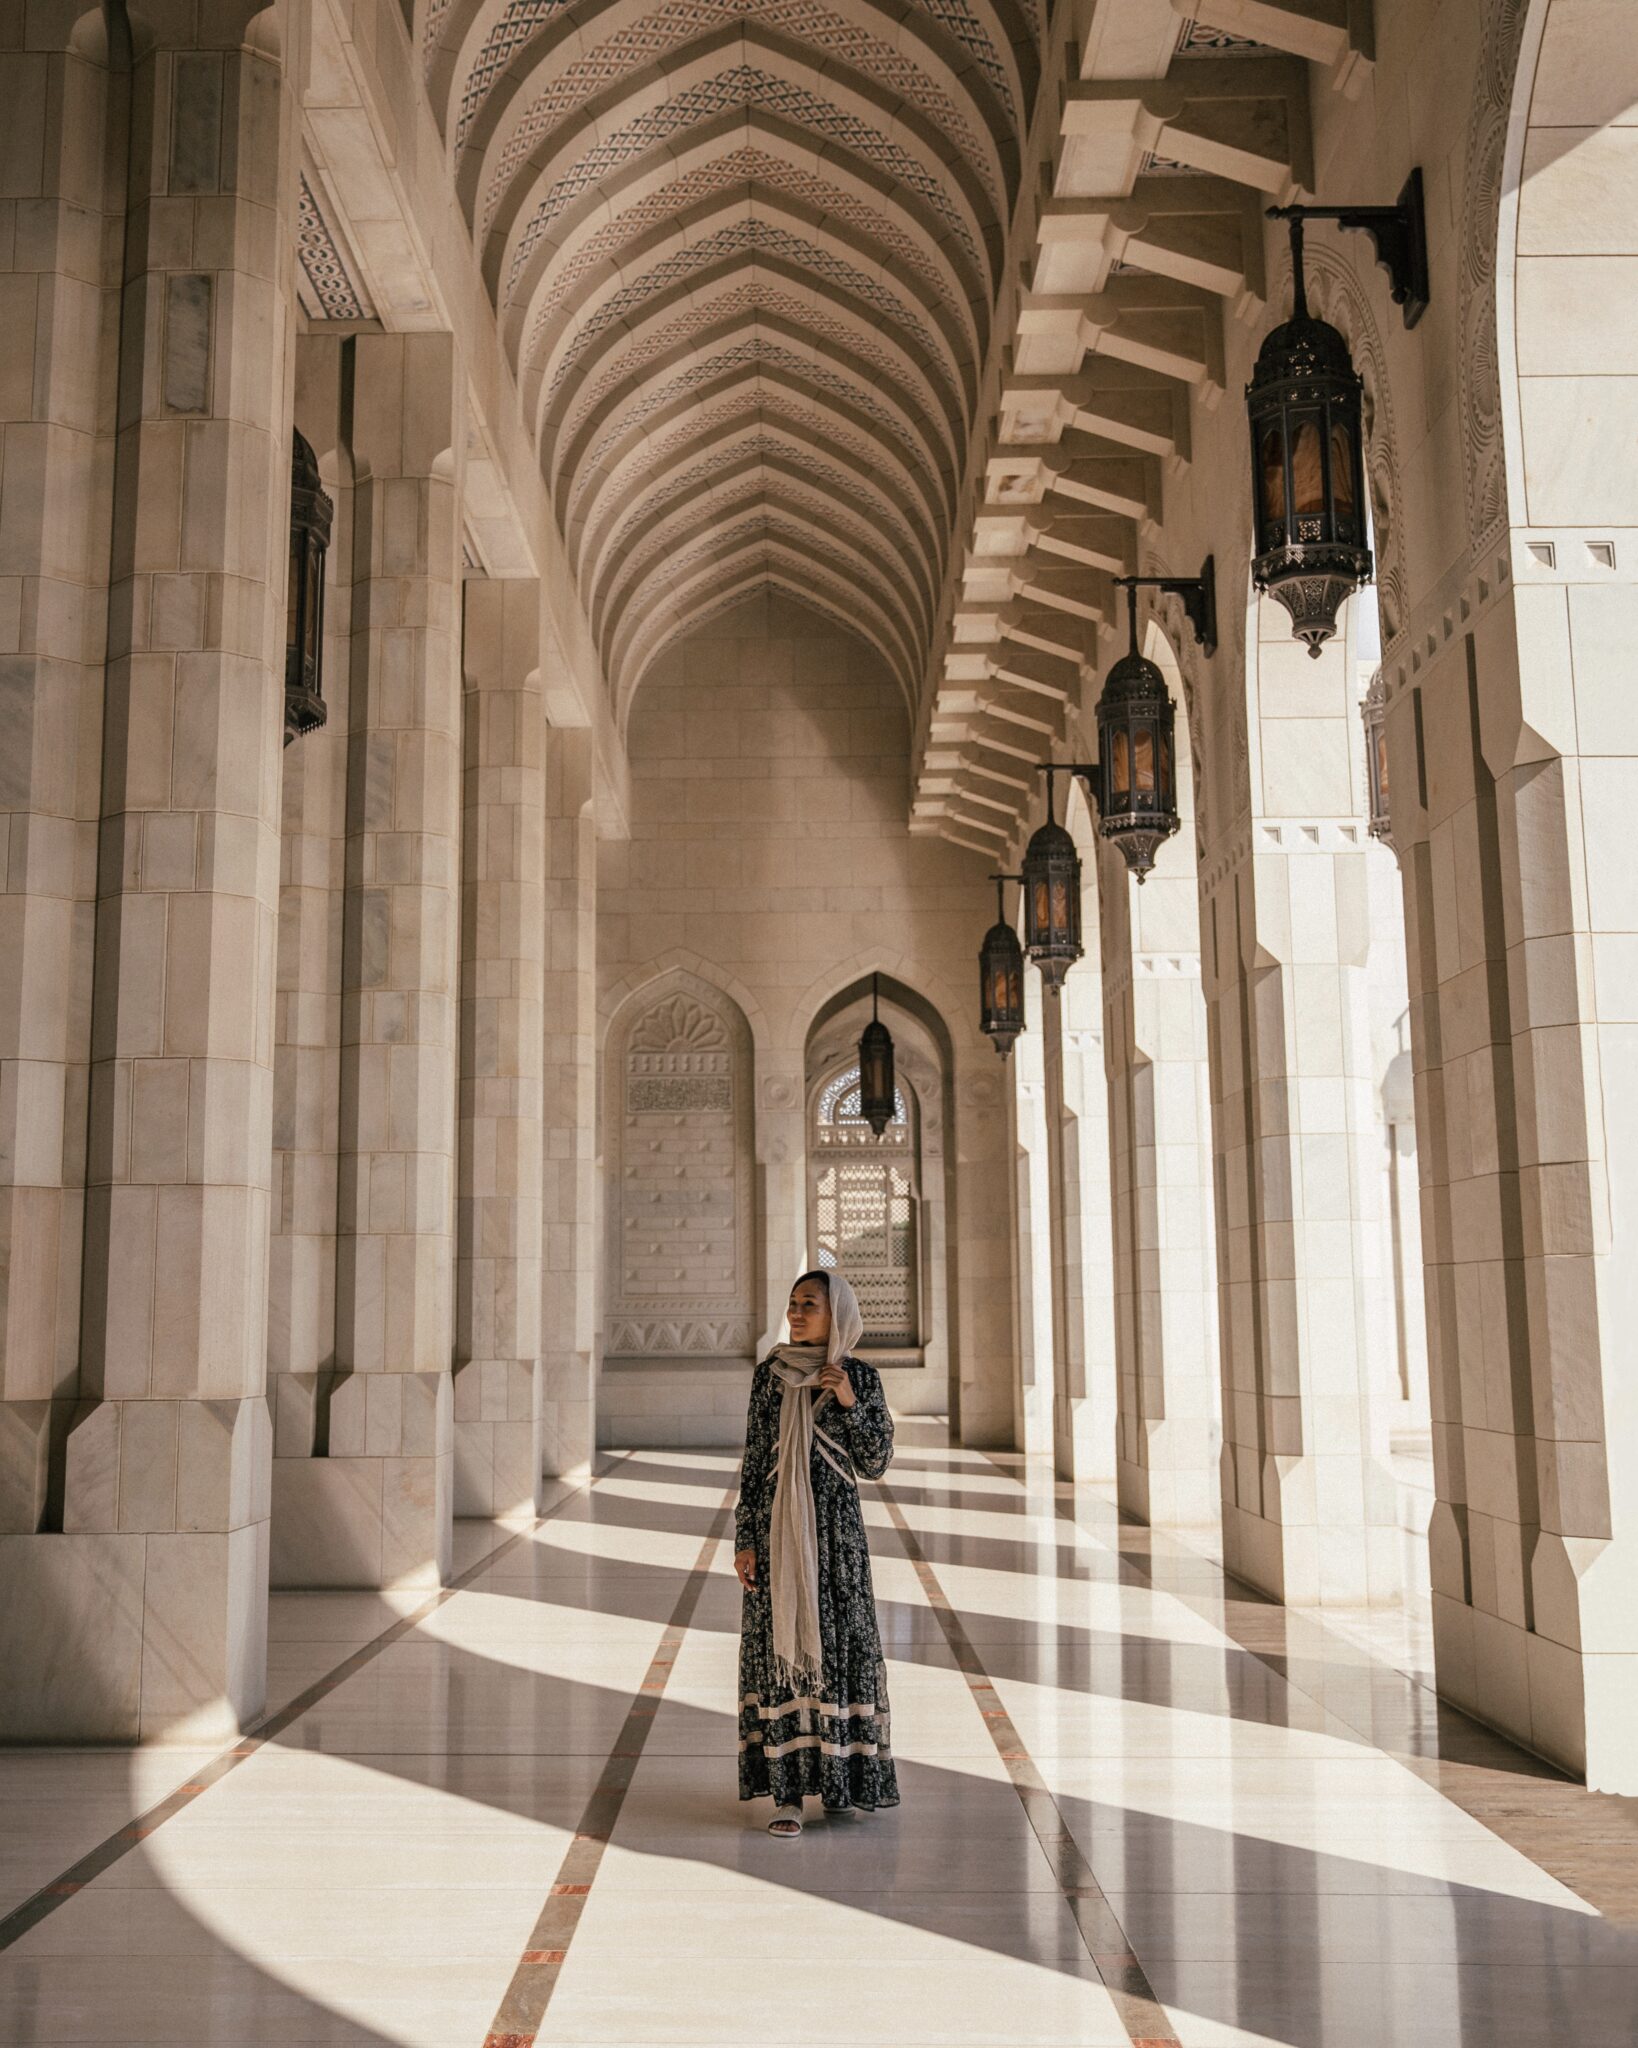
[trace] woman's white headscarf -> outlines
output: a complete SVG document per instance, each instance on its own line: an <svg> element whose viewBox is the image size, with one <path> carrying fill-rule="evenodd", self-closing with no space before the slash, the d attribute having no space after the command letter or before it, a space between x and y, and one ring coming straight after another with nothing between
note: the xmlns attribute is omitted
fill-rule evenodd
<svg viewBox="0 0 1638 2048"><path fill-rule="evenodd" d="M817 1533L811 1466L815 1411L832 1397L828 1390L812 1396L822 1365L843 1362L863 1336L863 1323L855 1292L839 1271L825 1273L831 1318L827 1347L786 1345L777 1348L770 1366L784 1388L770 1529L770 1585L775 1663L782 1679L798 1696L816 1691L821 1679L822 1647L818 1602Z"/></svg>

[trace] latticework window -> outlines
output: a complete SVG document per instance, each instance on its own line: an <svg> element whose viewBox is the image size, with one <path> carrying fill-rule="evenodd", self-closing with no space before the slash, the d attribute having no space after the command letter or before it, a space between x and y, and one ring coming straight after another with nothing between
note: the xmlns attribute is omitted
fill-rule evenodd
<svg viewBox="0 0 1638 2048"><path fill-rule="evenodd" d="M814 1223L817 1264L845 1271L859 1299L869 1346L884 1349L914 1348L920 1344L918 1304L917 1203L912 1166L912 1127L902 1092L897 1092L894 1118L878 1140L860 1116L860 1073L856 1064L827 1082L815 1105Z"/></svg>

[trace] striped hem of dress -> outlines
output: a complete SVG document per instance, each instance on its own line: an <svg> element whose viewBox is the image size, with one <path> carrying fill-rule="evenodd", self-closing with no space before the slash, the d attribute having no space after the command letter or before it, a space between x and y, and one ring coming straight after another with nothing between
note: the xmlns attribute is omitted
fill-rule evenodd
<svg viewBox="0 0 1638 2048"><path fill-rule="evenodd" d="M760 1730L754 1730L740 1738L739 1749L743 1752L755 1746L767 1758L779 1758L798 1750L817 1748L824 1754L840 1757L859 1756L876 1757L883 1753L876 1742L857 1741L842 1743L827 1740L816 1734L803 1735L779 1744L768 1743Z"/></svg>
<svg viewBox="0 0 1638 2048"><path fill-rule="evenodd" d="M821 1713L828 1717L845 1719L857 1716L872 1716L877 1710L874 1702L850 1703L837 1707L822 1699L811 1696L794 1696L783 1700L776 1706L766 1705L757 1694L746 1694L741 1697L740 1707L754 1709L763 1720L777 1720L805 1710Z"/></svg>

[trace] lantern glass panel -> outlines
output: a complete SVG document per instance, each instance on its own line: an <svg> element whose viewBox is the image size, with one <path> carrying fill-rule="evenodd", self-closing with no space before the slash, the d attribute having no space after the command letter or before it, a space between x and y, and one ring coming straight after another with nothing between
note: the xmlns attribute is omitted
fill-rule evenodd
<svg viewBox="0 0 1638 2048"><path fill-rule="evenodd" d="M1291 457L1292 510L1298 523L1298 538L1320 538L1326 501L1322 443L1322 415L1317 412L1292 414L1288 423Z"/></svg>
<svg viewBox="0 0 1638 2048"><path fill-rule="evenodd" d="M1110 735L1110 757L1108 786L1112 800L1119 799L1113 807L1123 809L1127 807L1124 800L1131 788L1131 749L1129 732L1123 727L1114 730Z"/></svg>
<svg viewBox="0 0 1638 2048"><path fill-rule="evenodd" d="M1155 756L1155 735L1152 729L1140 726L1132 735L1135 769L1133 787L1135 794L1152 797L1156 789Z"/></svg>
<svg viewBox="0 0 1638 2048"><path fill-rule="evenodd" d="M1331 486L1335 537L1345 542L1358 538L1358 479L1356 473L1354 438L1347 419L1333 421L1331 429Z"/></svg>
<svg viewBox="0 0 1638 2048"><path fill-rule="evenodd" d="M307 586L303 620L305 657L310 675L317 675L321 651L319 641L322 628L322 582L324 559L322 551L315 545L309 547L307 553Z"/></svg>
<svg viewBox="0 0 1638 2048"><path fill-rule="evenodd" d="M1259 454L1262 517L1266 528L1273 529L1265 537L1265 546L1276 545L1282 540L1286 511L1285 462L1284 438L1277 420L1266 427L1261 438Z"/></svg>
<svg viewBox="0 0 1638 2048"><path fill-rule="evenodd" d="M289 574L287 580L287 608L286 649L299 665L302 649L301 618L302 597L305 587L305 551L299 529L293 527L290 539Z"/></svg>

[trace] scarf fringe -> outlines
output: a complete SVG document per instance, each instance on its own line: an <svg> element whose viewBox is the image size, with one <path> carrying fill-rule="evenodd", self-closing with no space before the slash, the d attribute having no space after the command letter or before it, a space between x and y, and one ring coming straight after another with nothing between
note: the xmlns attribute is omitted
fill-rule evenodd
<svg viewBox="0 0 1638 2048"><path fill-rule="evenodd" d="M777 1683L782 1687L786 1698L805 1698L819 1695L822 1683L822 1672L819 1663L806 1661L793 1663L776 1654L772 1659L773 1675Z"/></svg>

